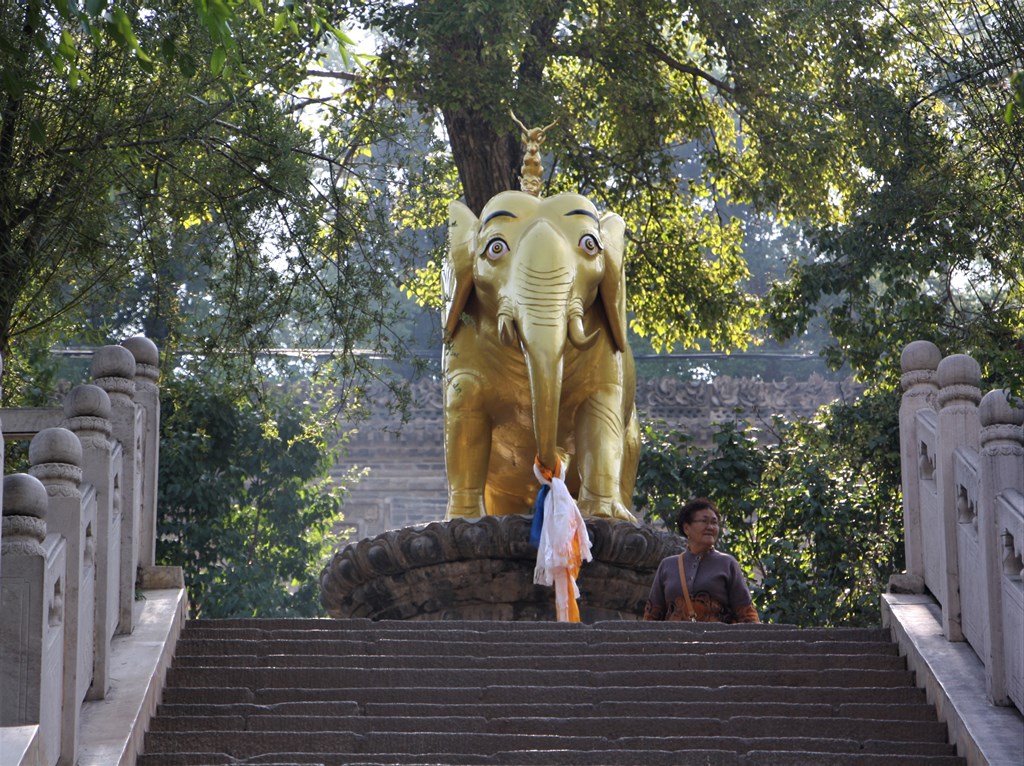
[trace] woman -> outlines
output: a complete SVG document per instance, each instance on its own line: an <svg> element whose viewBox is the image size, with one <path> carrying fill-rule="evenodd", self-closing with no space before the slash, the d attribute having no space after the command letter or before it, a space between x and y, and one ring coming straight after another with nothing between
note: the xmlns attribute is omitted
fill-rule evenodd
<svg viewBox="0 0 1024 766"><path fill-rule="evenodd" d="M729 555L714 549L721 529L721 518L716 506L707 498L697 498L684 505L678 516L678 531L686 538L687 546L682 554L664 559L659 565L644 613L644 620L756 623L760 621L742 572L736 560ZM685 570L685 590L682 574Z"/></svg>

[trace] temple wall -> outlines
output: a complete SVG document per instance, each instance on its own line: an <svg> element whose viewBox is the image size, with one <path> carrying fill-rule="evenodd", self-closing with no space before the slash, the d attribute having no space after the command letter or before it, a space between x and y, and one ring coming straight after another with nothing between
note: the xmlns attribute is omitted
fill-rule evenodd
<svg viewBox="0 0 1024 766"><path fill-rule="evenodd" d="M447 497L443 444L444 422L440 379L422 379L413 385L408 421L404 425L388 411L389 396L383 386L370 392L371 418L356 425L346 452L334 474L338 481L352 466L366 471L358 483L353 485L345 504L345 521L353 528L352 539L375 536L385 531L443 519ZM667 377L638 380L637 409L644 421L658 420L692 434L698 444L709 445L716 424L732 420L767 421L774 415L811 416L819 407L839 399L853 399L861 389L851 381L834 381L815 374L803 380L788 378L776 381L720 376L708 382Z"/></svg>

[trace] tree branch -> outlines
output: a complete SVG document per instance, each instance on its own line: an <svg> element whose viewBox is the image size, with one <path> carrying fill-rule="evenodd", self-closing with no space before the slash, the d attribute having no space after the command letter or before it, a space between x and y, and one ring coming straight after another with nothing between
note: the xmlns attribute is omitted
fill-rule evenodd
<svg viewBox="0 0 1024 766"><path fill-rule="evenodd" d="M347 72L339 72L323 70L306 70L306 74L311 77L330 78L344 80L350 82L358 82L362 80L362 76Z"/></svg>
<svg viewBox="0 0 1024 766"><path fill-rule="evenodd" d="M647 47L649 53L667 66L676 71L702 79L706 81L720 90L731 94L735 92L735 88L722 80L699 68L678 60L650 42Z"/></svg>

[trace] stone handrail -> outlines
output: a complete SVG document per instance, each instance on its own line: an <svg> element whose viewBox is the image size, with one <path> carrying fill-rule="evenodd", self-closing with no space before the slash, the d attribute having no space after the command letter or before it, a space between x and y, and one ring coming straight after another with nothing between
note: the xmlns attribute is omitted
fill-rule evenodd
<svg viewBox="0 0 1024 766"><path fill-rule="evenodd" d="M36 726L40 764L77 764L82 704L106 697L111 685L110 655L114 636L133 632L135 591L140 572L154 564L159 403L156 384L159 355L153 342L134 337L120 346L104 346L94 353L91 383L77 385L65 398L62 408L0 409L0 458L5 438L29 439L29 473L3 476L0 504L3 511L0 553L3 629L0 633L0 677L5 692L0 697L0 727Z"/></svg>
<svg viewBox="0 0 1024 766"><path fill-rule="evenodd" d="M901 454L907 574L929 590L942 607L943 633L948 641L966 641L985 665L988 696L994 704L1024 706L1024 562L1024 406L1001 389L980 395L980 367L970 356L956 354L943 358L936 345L918 340L906 346L901 357L903 394L900 413Z"/></svg>

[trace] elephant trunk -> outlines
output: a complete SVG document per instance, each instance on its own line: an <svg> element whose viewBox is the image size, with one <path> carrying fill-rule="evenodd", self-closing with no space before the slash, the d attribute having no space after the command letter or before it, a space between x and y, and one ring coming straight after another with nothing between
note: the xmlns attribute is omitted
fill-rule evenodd
<svg viewBox="0 0 1024 766"><path fill-rule="evenodd" d="M520 303L516 324L519 338L526 361L526 373L529 380L529 392L534 412L534 434L537 439L537 454L543 464L549 468L554 468L557 447L559 403L562 396L562 358L565 352L567 319L565 313L566 296L549 292L544 300ZM560 303L561 307L555 308L555 303Z"/></svg>
<svg viewBox="0 0 1024 766"><path fill-rule="evenodd" d="M526 358L531 392L533 424L538 456L543 465L552 469L556 466L558 427L562 382L563 363L561 354L554 355L533 349L527 345Z"/></svg>
<svg viewBox="0 0 1024 766"><path fill-rule="evenodd" d="M515 326L526 360L532 402L534 431L539 459L548 468L555 468L563 371L563 360L567 339L574 336L573 343L592 341L582 330L582 303L572 296L576 274L571 253L563 239L547 222L539 221L524 236L519 249L519 253L533 256L518 261L514 281L514 308ZM569 329L575 324L579 325L577 329Z"/></svg>

